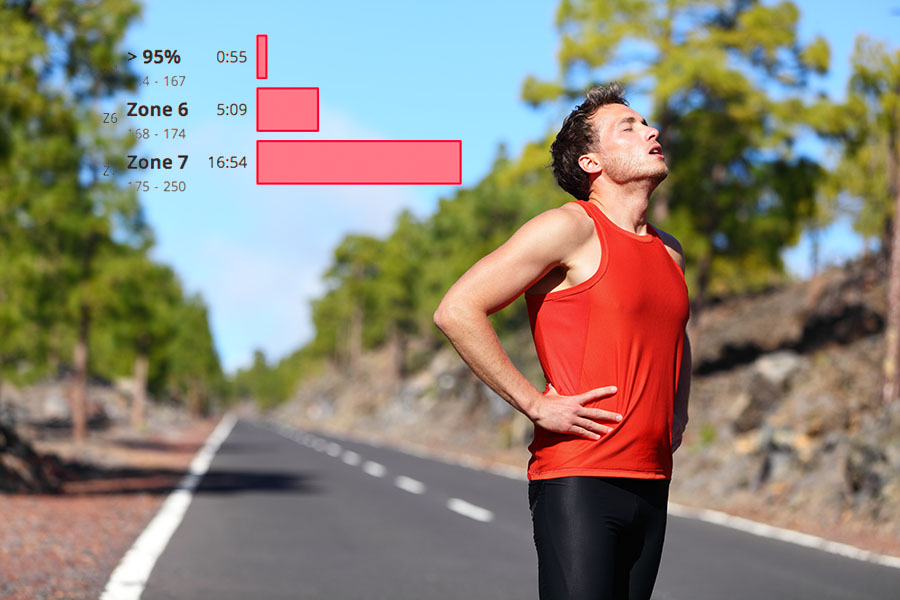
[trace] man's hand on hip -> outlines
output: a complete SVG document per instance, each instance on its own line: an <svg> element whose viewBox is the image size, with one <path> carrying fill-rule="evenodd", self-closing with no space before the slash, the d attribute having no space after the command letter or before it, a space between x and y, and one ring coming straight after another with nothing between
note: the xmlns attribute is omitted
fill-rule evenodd
<svg viewBox="0 0 900 600"><path fill-rule="evenodd" d="M673 430L671 452L674 453L680 446L682 442L684 433L686 426L686 420L683 420L676 412L673 416Z"/></svg>
<svg viewBox="0 0 900 600"><path fill-rule="evenodd" d="M600 409L586 407L585 404L593 400L610 396L618 391L615 386L597 388L578 395L564 396L557 393L552 384L548 384L548 389L541 401L535 403L534 408L529 416L534 423L546 430L561 433L573 434L592 440L597 440L614 429L602 421L620 422L622 418L620 414Z"/></svg>

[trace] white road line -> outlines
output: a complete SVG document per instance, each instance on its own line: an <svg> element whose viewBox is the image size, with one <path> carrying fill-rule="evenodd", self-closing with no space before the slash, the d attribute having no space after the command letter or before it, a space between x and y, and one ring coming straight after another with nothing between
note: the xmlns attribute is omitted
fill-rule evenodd
<svg viewBox="0 0 900 600"><path fill-rule="evenodd" d="M333 442L327 445L326 451L329 456L336 457L340 456L342 449L340 445Z"/></svg>
<svg viewBox="0 0 900 600"><path fill-rule="evenodd" d="M361 456L357 453L349 450L344 452L342 459L346 464L353 466L359 465L361 460Z"/></svg>
<svg viewBox="0 0 900 600"><path fill-rule="evenodd" d="M391 450L419 458L431 460L451 465L464 467L476 471L489 473L518 481L527 481L524 468L498 464L488 465L486 461L475 458L458 457L452 458L443 454L423 449L413 445L397 442L386 445L366 437L347 435L336 432L329 432L328 435L346 442L359 443L378 448L386 447Z"/></svg>
<svg viewBox="0 0 900 600"><path fill-rule="evenodd" d="M207 470L218 449L230 433L237 419L230 413L224 416L190 464L189 473L182 479L177 488L171 492L154 518L133 544L111 575L99 600L139 600L151 572L158 558L164 550L174 532L179 526L192 499L193 492L203 475Z"/></svg>
<svg viewBox="0 0 900 600"><path fill-rule="evenodd" d="M447 503L447 508L457 513L475 520L483 522L491 522L494 518L494 514L489 510L475 505L457 498L450 498Z"/></svg>
<svg viewBox="0 0 900 600"><path fill-rule="evenodd" d="M395 480L395 485L399 488L414 494L423 494L426 490L425 484L419 481L406 476L400 475Z"/></svg>
<svg viewBox="0 0 900 600"><path fill-rule="evenodd" d="M900 568L900 557L885 555L865 550L812 535L773 526L709 509L699 509L672 503L668 503L668 513L676 516L695 519L724 526L755 535L787 542L889 567Z"/></svg>
<svg viewBox="0 0 900 600"><path fill-rule="evenodd" d="M419 458L430 460L492 474L519 481L528 481L523 468L497 464L486 466L487 461L463 456L451 458L438 453L413 446L403 446L399 445L391 448L396 451Z"/></svg>
<svg viewBox="0 0 900 600"><path fill-rule="evenodd" d="M705 521L726 527L805 546L863 561L900 569L900 557L873 552L794 531L767 525L708 509L697 509L669 502L668 512L675 516ZM501 476L520 481L527 481L524 469L506 466L485 466L481 461L453 458L416 447L396 443L388 446L392 450L406 454L447 464L466 467L475 470ZM374 447L385 446L363 437L347 435L331 432L329 435L348 442L365 444Z"/></svg>
<svg viewBox="0 0 900 600"><path fill-rule="evenodd" d="M386 472L384 465L372 461L368 461L363 464L362 469L365 473L375 477L383 477Z"/></svg>

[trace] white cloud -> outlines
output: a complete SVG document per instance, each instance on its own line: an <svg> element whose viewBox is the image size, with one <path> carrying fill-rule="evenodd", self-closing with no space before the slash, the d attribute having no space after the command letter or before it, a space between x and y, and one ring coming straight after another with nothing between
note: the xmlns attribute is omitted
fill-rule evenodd
<svg viewBox="0 0 900 600"><path fill-rule="evenodd" d="M282 255L274 248L250 248L221 238L209 237L200 248L201 256L209 266L200 288L211 304L211 318L224 368L229 371L249 364L254 349L262 348L270 359L275 359L294 350L312 335L309 310L309 299L323 292L319 276L314 264L294 261L286 254Z"/></svg>

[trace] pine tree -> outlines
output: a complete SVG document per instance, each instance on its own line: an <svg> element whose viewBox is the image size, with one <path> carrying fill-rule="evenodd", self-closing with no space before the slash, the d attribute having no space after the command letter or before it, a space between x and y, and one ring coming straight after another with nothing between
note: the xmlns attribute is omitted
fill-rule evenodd
<svg viewBox="0 0 900 600"><path fill-rule="evenodd" d="M799 129L797 99L811 73L827 70L829 51L821 38L802 48L796 37L798 11L791 1L768 6L753 0L668 0L664 2L585 0L562 0L555 22L562 36L558 57L560 74L556 81L542 82L530 77L523 84L523 98L533 105L579 99L591 87L614 79L623 82L632 94L646 94L652 110L646 118L658 127L671 174L653 197L651 219L681 239L686 253L695 300L699 306L708 295L762 286L779 279L783 271L779 250L796 241L802 224L813 213L818 166L793 154L792 145Z"/></svg>
<svg viewBox="0 0 900 600"><path fill-rule="evenodd" d="M837 168L837 182L841 191L858 200L855 222L856 230L865 235L880 236L882 256L889 261L888 276L888 313L886 323L883 399L885 403L897 401L900 396L900 50L889 50L886 45L859 35L852 60L853 72L848 88L847 103L836 111L842 113L841 128L833 133L843 141L842 159Z"/></svg>
<svg viewBox="0 0 900 600"><path fill-rule="evenodd" d="M134 196L99 176L102 165L116 162L107 156L121 150L121 142L100 132L98 115L91 110L94 101L135 86L135 78L122 62L118 46L129 23L139 14L138 5L130 0L105 0L89 3L72 0L49 0L42 2L6 2L0 5L0 35L4 50L0 57L0 226L4 255L18 254L22 260L2 273L5 296L36 301L32 306L20 305L22 312L4 311L2 327L20 332L5 349L8 358L22 355L20 344L22 330L37 329L52 363L64 353L58 343L73 340L74 383L71 390L73 436L80 441L86 437L86 391L89 341L94 308L102 291L95 283L96 260L114 251L113 222L117 214L127 224L137 207Z"/></svg>

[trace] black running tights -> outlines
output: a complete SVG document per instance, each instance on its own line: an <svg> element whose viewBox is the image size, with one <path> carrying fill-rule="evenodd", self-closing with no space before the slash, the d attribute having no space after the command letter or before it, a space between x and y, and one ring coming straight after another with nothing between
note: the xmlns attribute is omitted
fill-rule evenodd
<svg viewBox="0 0 900 600"><path fill-rule="evenodd" d="M529 483L529 501L532 513L535 543L538 556L540 600L649 600L656 578L664 541L669 481L662 479L640 479L578 476L533 481Z"/></svg>

